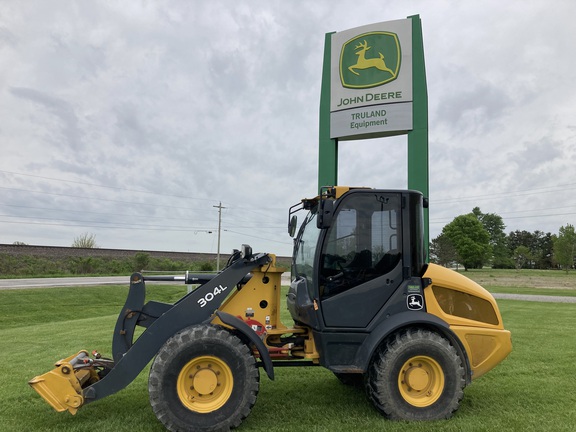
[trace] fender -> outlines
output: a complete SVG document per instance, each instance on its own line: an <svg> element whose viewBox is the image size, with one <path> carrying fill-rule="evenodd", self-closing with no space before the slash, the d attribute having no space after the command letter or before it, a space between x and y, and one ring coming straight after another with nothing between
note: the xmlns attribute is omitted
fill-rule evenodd
<svg viewBox="0 0 576 432"><path fill-rule="evenodd" d="M466 373L466 384L471 383L471 370L469 360L464 347L458 338L452 331L448 323L436 316L425 312L406 311L395 315L389 319L382 322L373 329L356 354L355 364L359 366L364 373L368 370L370 362L376 350L380 345L384 339L399 329L405 327L422 325L427 327L431 327L447 338L457 351L459 355L463 360L464 366Z"/></svg>
<svg viewBox="0 0 576 432"><path fill-rule="evenodd" d="M274 371L272 361L268 351L264 344L258 335L254 332L250 326L240 319L230 314L220 311L216 311L215 314L222 322L234 328L244 335L250 342L254 343L258 350L264 369L271 380L274 380Z"/></svg>

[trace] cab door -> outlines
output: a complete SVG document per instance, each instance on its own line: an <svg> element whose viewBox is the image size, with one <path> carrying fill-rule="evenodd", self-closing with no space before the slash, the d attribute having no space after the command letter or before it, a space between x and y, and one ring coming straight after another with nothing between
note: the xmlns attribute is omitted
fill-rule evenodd
<svg viewBox="0 0 576 432"><path fill-rule="evenodd" d="M351 192L343 197L336 207L333 220L324 237L321 247L318 283L323 319L326 327L364 328L375 317L402 282L402 207L402 197L400 193L359 190Z"/></svg>

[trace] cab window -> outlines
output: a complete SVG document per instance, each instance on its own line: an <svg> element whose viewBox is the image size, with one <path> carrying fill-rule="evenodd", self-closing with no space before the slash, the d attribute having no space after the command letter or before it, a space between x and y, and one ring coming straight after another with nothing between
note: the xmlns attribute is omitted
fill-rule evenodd
<svg viewBox="0 0 576 432"><path fill-rule="evenodd" d="M372 194L351 195L338 208L323 245L322 252L322 260L320 272L321 292L322 297L332 296L386 274L393 270L401 260L400 246L400 196L395 194Z"/></svg>

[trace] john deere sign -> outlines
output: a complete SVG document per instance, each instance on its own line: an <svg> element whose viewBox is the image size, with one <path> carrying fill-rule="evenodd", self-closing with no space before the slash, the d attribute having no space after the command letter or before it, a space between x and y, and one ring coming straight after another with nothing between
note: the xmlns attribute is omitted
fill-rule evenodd
<svg viewBox="0 0 576 432"><path fill-rule="evenodd" d="M377 23L343 31L325 34L325 38L319 121L319 157L318 188L338 184L338 150L340 141L383 137L406 134L408 143L408 188L421 191L427 198L429 194L428 139L428 104L421 21L417 14L406 19ZM428 239L428 213L425 209L425 241ZM374 164L381 164L384 171L389 162L375 159Z"/></svg>
<svg viewBox="0 0 576 432"><path fill-rule="evenodd" d="M330 137L342 140L394 135L412 130L412 34L411 19L406 19L370 25L332 34L331 49L331 102Z"/></svg>
<svg viewBox="0 0 576 432"><path fill-rule="evenodd" d="M401 62L401 51L397 34L388 32L373 32L360 35L348 41L342 46L339 64L341 84L346 88L362 89L376 87L387 83L397 78Z"/></svg>

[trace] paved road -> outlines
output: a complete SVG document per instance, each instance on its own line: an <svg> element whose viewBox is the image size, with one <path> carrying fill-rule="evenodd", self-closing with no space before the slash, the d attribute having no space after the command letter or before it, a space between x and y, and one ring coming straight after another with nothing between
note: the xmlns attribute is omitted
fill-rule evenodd
<svg viewBox="0 0 576 432"><path fill-rule="evenodd" d="M0 279L0 290L37 288L64 287L76 286L83 287L98 285L118 285L129 284L129 276L114 276L110 277L81 277L47 278L13 279ZM576 297L560 296L530 295L512 294L497 293L492 295L497 299L508 299L529 301L542 302L572 303L576 303ZM290 283L289 274L285 273L282 278L282 283L286 285ZM165 284L169 282L161 282ZM175 282L180 284L183 282Z"/></svg>
<svg viewBox="0 0 576 432"><path fill-rule="evenodd" d="M59 287L106 285L129 285L129 276L112 276L110 277L75 277L53 278L40 278L18 279L0 279L0 290L17 289L42 288ZM289 273L285 273L282 277L282 283L288 285L290 281ZM164 285L172 282L160 282ZM173 283L182 284L182 281ZM149 283L161 283L159 282L146 282Z"/></svg>
<svg viewBox="0 0 576 432"><path fill-rule="evenodd" d="M75 277L53 278L41 278L19 279L0 279L0 290L13 289L42 288L59 287L100 285L113 284L124 284L128 285L129 281L129 276L114 276L110 277Z"/></svg>

